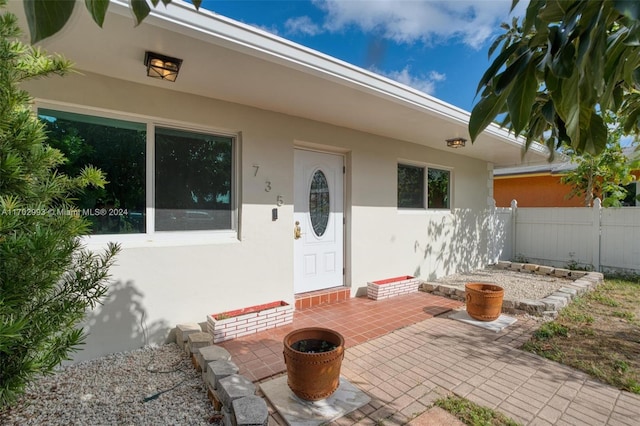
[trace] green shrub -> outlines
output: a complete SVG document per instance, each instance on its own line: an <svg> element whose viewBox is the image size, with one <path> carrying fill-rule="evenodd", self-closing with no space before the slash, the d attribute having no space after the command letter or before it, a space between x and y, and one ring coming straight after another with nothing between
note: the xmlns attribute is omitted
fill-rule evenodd
<svg viewBox="0 0 640 426"><path fill-rule="evenodd" d="M106 294L109 269L120 247L111 244L102 255L83 250L79 237L87 233L88 225L84 219L67 213L73 210L72 197L88 185L103 186L106 180L100 171L91 167L82 170L78 177L70 177L57 172L56 168L66 160L61 153L47 145L43 127L31 109L31 97L18 87L22 81L54 74L64 75L69 69L69 63L60 57L47 55L37 49L16 40L20 33L15 15L2 12L0 16L0 409L5 408L16 401L27 385L41 375L49 373L83 343L84 333L77 326L88 309L94 308ZM6 0L0 0L0 9L6 5Z"/></svg>

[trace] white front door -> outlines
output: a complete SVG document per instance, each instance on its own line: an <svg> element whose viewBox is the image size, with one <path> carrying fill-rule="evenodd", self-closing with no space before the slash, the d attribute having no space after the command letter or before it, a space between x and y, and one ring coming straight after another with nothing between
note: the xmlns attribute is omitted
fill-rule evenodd
<svg viewBox="0 0 640 426"><path fill-rule="evenodd" d="M294 149L294 291L299 293L344 285L343 273L344 197L344 157L339 155Z"/></svg>

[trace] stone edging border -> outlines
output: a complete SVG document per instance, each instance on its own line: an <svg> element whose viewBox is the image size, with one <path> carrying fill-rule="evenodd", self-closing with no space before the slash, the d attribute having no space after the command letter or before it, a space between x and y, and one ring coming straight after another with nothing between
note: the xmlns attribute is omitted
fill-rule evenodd
<svg viewBox="0 0 640 426"><path fill-rule="evenodd" d="M568 305L572 299L591 290L604 281L604 275L598 272L578 271L561 268L557 268L529 263L522 263L506 261L500 261L492 266L498 269L507 269L524 273L553 276L570 280L567 284L551 294L540 300L523 299L519 300L504 299L502 309L504 313L519 314L528 314L536 316L556 316L560 309ZM458 300L465 301L465 290L457 287L436 283L423 282L420 289L422 291Z"/></svg>

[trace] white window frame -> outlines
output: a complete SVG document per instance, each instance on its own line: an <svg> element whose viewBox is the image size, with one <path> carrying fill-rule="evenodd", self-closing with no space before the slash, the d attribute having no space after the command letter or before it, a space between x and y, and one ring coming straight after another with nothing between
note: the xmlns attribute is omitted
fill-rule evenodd
<svg viewBox="0 0 640 426"><path fill-rule="evenodd" d="M98 246L102 247L109 242L118 242L124 247L178 246L185 245L202 245L239 242L241 238L240 229L241 196L240 167L241 133L227 130L149 116L109 110L41 99L36 99L34 103L34 109L36 113L40 108L78 114L91 115L108 119L122 120L146 124L146 171L145 175L146 207L146 231L142 233L128 234L111 234L89 235L82 237L83 243L90 247ZM232 188L231 200L232 226L230 230L174 231L155 231L155 224L155 127L163 127L181 130L222 136L232 138Z"/></svg>
<svg viewBox="0 0 640 426"><path fill-rule="evenodd" d="M398 166L404 165L406 166L423 168L424 172L424 180L423 184L424 194L424 206L420 208L400 207L396 199L396 207L398 212L405 213L446 212L452 212L454 208L453 202L454 198L453 190L454 186L454 169L451 167L428 163L419 162L402 159L398 159L396 163L396 182L397 180L397 172ZM435 169L449 172L449 208L433 208L428 206L428 186L429 182L428 173L429 169ZM396 185L396 194L398 189Z"/></svg>

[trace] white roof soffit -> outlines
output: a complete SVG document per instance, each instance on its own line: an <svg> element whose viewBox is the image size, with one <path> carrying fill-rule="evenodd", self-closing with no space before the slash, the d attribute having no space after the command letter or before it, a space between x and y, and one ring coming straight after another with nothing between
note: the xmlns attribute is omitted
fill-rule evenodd
<svg viewBox="0 0 640 426"><path fill-rule="evenodd" d="M473 144L455 150L446 147L445 139L458 136L468 138L467 125L470 113L410 87L256 28L205 10L196 11L192 4L177 0L166 6L157 6L139 27L135 27L128 0L112 0L102 30L95 24L81 3L77 5L70 23L59 33L41 43L48 51L61 53L74 62L79 70L113 76L143 84L239 103L407 141L480 159L505 167L521 164L537 164L545 162L548 156L545 146L535 144L523 155L524 142L515 138L497 125L490 125ZM180 58L184 60L177 82L169 83L146 77L143 59L146 50ZM9 2L9 9L20 17L25 29L22 2Z"/></svg>
<svg viewBox="0 0 640 426"><path fill-rule="evenodd" d="M577 165L568 161L564 162L549 163L545 164L517 166L513 167L497 168L493 171L495 177L502 176L518 176L532 174L562 174L568 171L575 169Z"/></svg>

